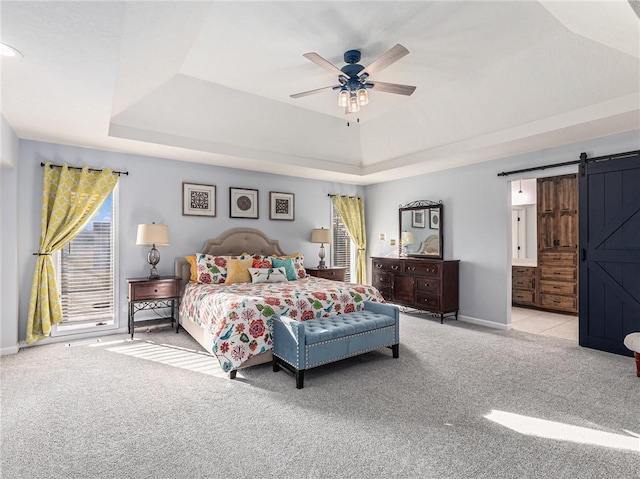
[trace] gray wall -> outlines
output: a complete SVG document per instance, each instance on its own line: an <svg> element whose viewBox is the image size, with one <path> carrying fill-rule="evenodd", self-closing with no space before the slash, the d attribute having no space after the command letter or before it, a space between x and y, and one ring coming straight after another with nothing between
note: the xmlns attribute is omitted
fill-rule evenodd
<svg viewBox="0 0 640 479"><path fill-rule="evenodd" d="M38 248L40 233L40 209L43 173L39 163L49 161L59 164L66 163L77 165L87 164L95 168L107 167L117 170L128 170L129 176L120 177L118 188L119 216L117 234L119 249L118 275L119 281L119 310L121 330L126 330L126 277L143 277L149 272L146 257L148 247L135 246L137 224L154 222L169 224L171 245L159 248L161 258L158 268L161 275L174 274L174 258L195 252L201 248L205 239L215 237L227 229L235 227L252 227L260 229L270 237L279 239L284 252L301 252L308 258L306 264L316 265L318 246L309 242L313 227L330 227L330 199L327 194L363 194L363 187L226 168L53 144L21 140L19 150L18 190L16 200L20 220L17 231L18 256L19 320L19 339L24 340L27 320L29 296L35 261L33 254ZM182 181L188 182L217 185L217 214L216 218L182 216ZM229 187L259 189L259 219L229 219ZM295 221L269 221L269 191L291 192L295 194Z"/></svg>
<svg viewBox="0 0 640 479"><path fill-rule="evenodd" d="M309 258L307 264L315 264L318 246L309 242L311 228L330 225L328 193L349 194L365 194L369 255L385 254L396 249L389 246L389 238L398 239L398 206L419 199L443 200L444 206L443 225L445 259L461 259L460 298L462 319L497 327L507 327L510 319L510 180L544 175L549 176L575 171L577 167L568 167L506 178L496 176L498 172L577 159L582 150L593 156L640 149L640 133L635 131L627 133L493 161L365 187L311 180L60 145L21 140L17 149L15 136L7 135L13 146L2 150L0 219L2 227L1 241L2 265L1 352L9 352L16 347L16 337L24 340L31 282L40 233L40 207L42 184L42 161L128 170L130 174L119 181L119 218L117 235L119 243L119 310L121 330L126 330L126 278L147 275L146 248L135 246L137 224L154 221L168 223L171 234L171 246L160 248L162 258L159 266L160 274L173 274L173 261L176 257L193 253L201 247L203 241L233 227L248 226L263 230L267 235L280 239L283 249L288 252L300 251ZM181 214L181 185L183 181L217 185L217 218L188 217ZM260 191L260 220L229 219L229 187L255 188ZM268 191L291 192L295 194L296 218L294 222L268 220ZM378 242L379 233L386 233L386 243ZM13 159L5 161L5 154Z"/></svg>
<svg viewBox="0 0 640 479"><path fill-rule="evenodd" d="M2 146L0 164L0 289L2 297L0 303L0 354L10 354L18 351L18 325L16 319L18 312L18 270L17 266L18 246L16 234L17 222L17 182L18 148L19 140L4 117L0 114Z"/></svg>
<svg viewBox="0 0 640 479"><path fill-rule="evenodd" d="M498 178L499 172L576 160L584 150L591 157L640 149L640 131L626 133L492 161L369 186L365 190L369 255L387 254L389 247L378 242L379 233L386 233L387 238L398 238L398 206L419 199L442 200L444 205L442 222L444 238L444 259L460 259L460 314L468 321L504 328L510 323L511 266L511 191L509 181L534 177L551 176L578 171L576 166L572 166Z"/></svg>

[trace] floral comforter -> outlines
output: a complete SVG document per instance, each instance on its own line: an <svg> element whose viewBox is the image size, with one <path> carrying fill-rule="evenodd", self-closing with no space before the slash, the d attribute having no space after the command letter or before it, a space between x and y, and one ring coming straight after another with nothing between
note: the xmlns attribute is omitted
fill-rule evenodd
<svg viewBox="0 0 640 479"><path fill-rule="evenodd" d="M186 287L180 306L180 315L183 321L190 320L207 329L214 337L213 351L225 372L235 369L253 356L272 348L272 323L274 314L285 314L289 317L302 321L356 311L362 309L364 301L385 302L378 290L371 286L345 283L314 277L308 277L296 281L273 283L202 284L189 283Z"/></svg>

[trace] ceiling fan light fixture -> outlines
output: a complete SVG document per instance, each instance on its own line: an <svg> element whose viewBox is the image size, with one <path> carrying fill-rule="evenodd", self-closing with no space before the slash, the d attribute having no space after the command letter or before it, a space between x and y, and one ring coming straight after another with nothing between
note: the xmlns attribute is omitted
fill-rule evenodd
<svg viewBox="0 0 640 479"><path fill-rule="evenodd" d="M338 96L338 106L343 108L347 106L349 101L349 93L347 89L341 89Z"/></svg>
<svg viewBox="0 0 640 479"><path fill-rule="evenodd" d="M357 92L357 97L359 105L363 106L369 103L368 94L366 87L361 87Z"/></svg>
<svg viewBox="0 0 640 479"><path fill-rule="evenodd" d="M357 97L354 93L353 95L351 95L349 99L348 110L351 113L359 112L360 110L360 105Z"/></svg>

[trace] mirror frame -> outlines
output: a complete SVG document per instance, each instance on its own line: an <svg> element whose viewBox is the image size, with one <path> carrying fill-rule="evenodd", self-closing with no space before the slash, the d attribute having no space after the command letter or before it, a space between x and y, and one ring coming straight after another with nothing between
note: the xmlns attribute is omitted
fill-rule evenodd
<svg viewBox="0 0 640 479"><path fill-rule="evenodd" d="M418 200L399 207L399 218L398 251L398 256L403 256L417 258L443 259L444 255L443 254L443 206L442 201L437 202L429 200ZM403 255L402 250L402 212L407 211L422 210L420 209L438 209L439 211L440 224L438 229L439 241L440 246L438 255L414 254Z"/></svg>

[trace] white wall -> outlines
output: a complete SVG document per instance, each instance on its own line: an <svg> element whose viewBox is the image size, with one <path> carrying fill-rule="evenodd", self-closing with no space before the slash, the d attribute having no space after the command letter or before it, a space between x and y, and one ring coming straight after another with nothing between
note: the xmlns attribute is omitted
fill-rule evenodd
<svg viewBox="0 0 640 479"><path fill-rule="evenodd" d="M460 259L460 312L462 319L505 329L510 324L511 254L511 180L530 177L532 173L502 177L496 176L499 172L576 160L582 151L593 157L640 149L640 131L626 133L492 161L365 187L368 243L370 247L369 254L374 256L388 252L389 248L378 241L379 233L386 233L387 238L398 238L398 206L415 200L426 199L438 201L442 200L444 205L442 222L444 238L444 259ZM550 176L578 171L577 165L536 172L538 176Z"/></svg>
<svg viewBox="0 0 640 479"><path fill-rule="evenodd" d="M19 141L3 115L0 115L1 143L2 144L0 162L0 289L1 293L0 310L0 354L10 354L18 352L18 325L16 320L18 309L17 237L15 233L17 225L17 183L18 147Z"/></svg>
<svg viewBox="0 0 640 479"><path fill-rule="evenodd" d="M308 259L306 264L316 264L318 246L309 242L313 227L330 227L330 194L363 194L363 187L226 168L53 144L21 140L19 152L20 162L17 199L20 222L17 229L19 288L19 339L24 340L26 328L30 287L36 258L32 254L38 247L40 232L40 207L43 175L41 162L76 165L86 164L98 168L104 167L129 171L129 176L121 176L119 182L119 215L117 237L119 244L119 309L121 330L126 330L126 278L148 275L147 248L135 246L137 224L153 222L169 224L171 245L159 248L161 258L158 268L160 275L174 274L174 258L195 252L201 248L205 239L215 237L227 229L235 227L253 227L261 230L270 237L279 239L284 252L302 252ZM217 189L217 217L182 216L182 181L187 182L215 185ZM229 219L229 187L259 189L259 219ZM269 219L269 191L290 192L295 194L295 221L275 221Z"/></svg>

